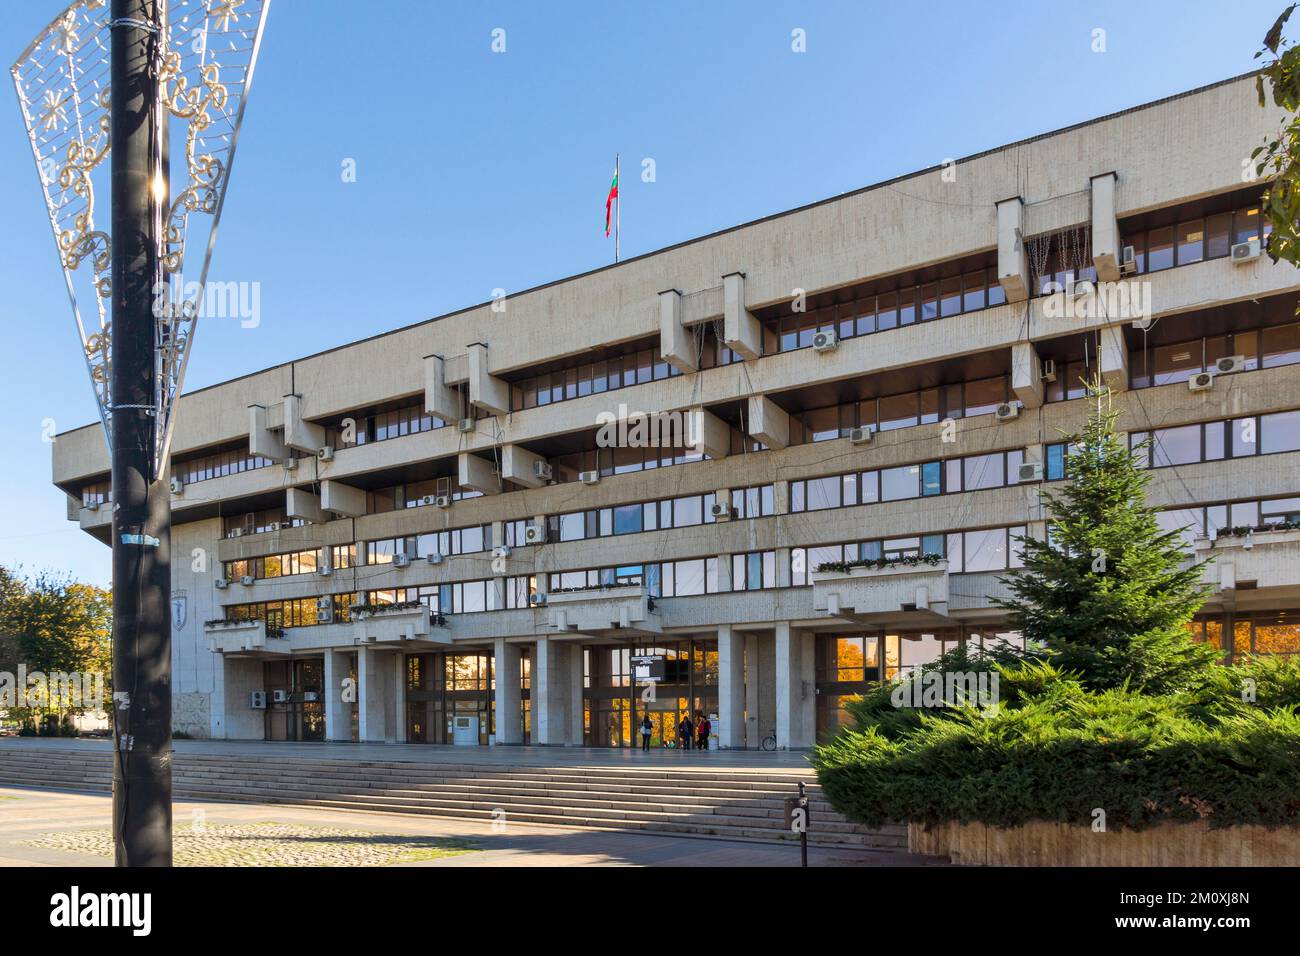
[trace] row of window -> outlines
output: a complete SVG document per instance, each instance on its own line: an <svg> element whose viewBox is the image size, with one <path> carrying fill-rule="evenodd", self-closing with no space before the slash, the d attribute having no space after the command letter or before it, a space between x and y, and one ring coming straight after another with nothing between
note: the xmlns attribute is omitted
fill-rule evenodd
<svg viewBox="0 0 1300 956"><path fill-rule="evenodd" d="M223 535L228 538L238 536L278 531L285 528L302 526L306 523L302 518L288 518L283 508L277 508L223 517Z"/></svg>
<svg viewBox="0 0 1300 956"><path fill-rule="evenodd" d="M412 559L426 557L431 554L447 556L476 553L489 550L493 547L491 523L462 528L366 542L366 563L371 565L392 563L395 554L403 554Z"/></svg>
<svg viewBox="0 0 1300 956"><path fill-rule="evenodd" d="M1300 495L1282 498L1243 501L1167 509L1158 513L1158 521L1164 530L1181 532L1188 547L1197 538L1214 538L1227 529L1236 528L1252 528L1300 521Z"/></svg>
<svg viewBox="0 0 1300 956"><path fill-rule="evenodd" d="M1237 658L1249 654L1300 654L1300 609L1288 609L1239 613L1234 616L1231 627L1226 629L1222 616L1198 616L1188 627L1196 638L1210 643Z"/></svg>
<svg viewBox="0 0 1300 956"><path fill-rule="evenodd" d="M1253 240L1266 240L1272 230L1271 223L1256 205L1208 216L1185 220L1173 225L1123 234L1122 245L1134 247L1138 273L1146 273L1228 256L1232 245Z"/></svg>
<svg viewBox="0 0 1300 956"><path fill-rule="evenodd" d="M172 465L173 477L178 478L187 485L203 481L267 467L276 463L273 460L250 454L245 450L237 449L219 452L188 460L174 461Z"/></svg>
<svg viewBox="0 0 1300 956"><path fill-rule="evenodd" d="M948 559L948 573L972 573L1003 570L1021 567L1019 538L1024 538L1026 531L1025 525L1007 527L871 540L832 545L792 549L792 585L801 586L811 583L811 573L824 564L879 560L894 560L932 556Z"/></svg>
<svg viewBox="0 0 1300 956"><path fill-rule="evenodd" d="M790 414L790 444L813 443L847 437L852 429L865 426L873 431L885 431L992 413L1010 398L1008 378L1003 375L994 377L851 402Z"/></svg>
<svg viewBox="0 0 1300 956"><path fill-rule="evenodd" d="M226 606L225 618L232 621L263 620L271 627L289 628L316 625L322 623L322 613L317 605L318 597L261 602ZM355 600L352 593L331 594L333 622L347 622L350 618L350 609Z"/></svg>
<svg viewBox="0 0 1300 956"><path fill-rule="evenodd" d="M709 493L548 516L548 540L563 542L714 523L715 493ZM730 495L732 515L738 519L774 515L774 486L769 484L745 489L733 489Z"/></svg>
<svg viewBox="0 0 1300 956"><path fill-rule="evenodd" d="M830 509L999 487L1018 483L1018 470L1024 459L1023 449L955 458L790 482L790 509L792 513Z"/></svg>
<svg viewBox="0 0 1300 956"><path fill-rule="evenodd" d="M1156 468L1300 450L1300 409L1283 412L1130 433L1130 445L1142 466ZM1139 449L1138 445L1150 438L1151 447Z"/></svg>

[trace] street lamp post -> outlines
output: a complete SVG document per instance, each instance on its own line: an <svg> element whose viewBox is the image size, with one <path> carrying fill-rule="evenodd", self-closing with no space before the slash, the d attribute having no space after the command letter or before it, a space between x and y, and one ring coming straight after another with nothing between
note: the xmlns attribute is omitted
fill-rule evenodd
<svg viewBox="0 0 1300 956"><path fill-rule="evenodd" d="M113 579L113 835L118 866L169 866L172 861L171 752L170 443L190 348L202 307L212 252L270 0L110 0L75 0L31 42L11 70L109 452L113 509L111 532ZM97 227L96 198L109 171L110 232ZM194 242L204 251L188 282L186 248ZM175 177L169 161L173 133L180 146Z"/></svg>

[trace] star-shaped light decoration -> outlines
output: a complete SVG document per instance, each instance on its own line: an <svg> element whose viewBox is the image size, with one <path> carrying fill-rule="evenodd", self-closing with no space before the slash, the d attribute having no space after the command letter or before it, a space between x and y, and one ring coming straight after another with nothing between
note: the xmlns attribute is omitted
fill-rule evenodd
<svg viewBox="0 0 1300 956"><path fill-rule="evenodd" d="M211 14L217 30L228 31L232 23L237 23L241 15L237 9L243 5L244 0L219 0L218 4L212 9Z"/></svg>
<svg viewBox="0 0 1300 956"><path fill-rule="evenodd" d="M76 14L74 10L69 9L60 20L54 40L54 49L58 52L64 54L71 54L76 48L79 38L77 31Z"/></svg>
<svg viewBox="0 0 1300 956"><path fill-rule="evenodd" d="M49 88L43 94L43 110L40 119L44 131L53 131L62 123L66 122L67 117L64 105L67 97L61 97L58 91Z"/></svg>

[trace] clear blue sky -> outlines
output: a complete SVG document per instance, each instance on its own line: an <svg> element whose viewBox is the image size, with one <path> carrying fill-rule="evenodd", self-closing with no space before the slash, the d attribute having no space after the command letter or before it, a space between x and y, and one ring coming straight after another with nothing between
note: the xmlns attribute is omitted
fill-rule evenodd
<svg viewBox="0 0 1300 956"><path fill-rule="evenodd" d="M910 3L657 0L653 3L549 3L431 0L274 0L213 264L213 279L261 282L262 323L254 330L227 319L200 324L186 386L196 388L487 299L497 286L510 292L607 264L613 247L603 234L603 206L615 151L622 152L624 257L1245 72L1283 1ZM65 431L96 416L16 102L10 94L0 110L0 317L4 330L0 554L3 565L64 570L97 584L109 581L109 551L66 521L63 496L50 485L50 446L41 440L43 418ZM8 65L65 4L63 0L7 0L0 24L0 58ZM646 184L638 176L642 157L657 161L657 182ZM791 53L791 30L806 30L807 53ZM506 30L506 53L491 53L491 31ZM341 163L356 160L357 183L342 182ZM1106 30L1106 53L1092 52L1093 29Z"/></svg>

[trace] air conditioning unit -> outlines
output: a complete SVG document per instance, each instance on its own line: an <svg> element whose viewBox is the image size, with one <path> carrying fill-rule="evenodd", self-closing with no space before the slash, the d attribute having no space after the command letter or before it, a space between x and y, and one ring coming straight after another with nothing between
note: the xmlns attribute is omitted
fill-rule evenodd
<svg viewBox="0 0 1300 956"><path fill-rule="evenodd" d="M1015 403L1009 402L998 405L995 412L995 418L999 421L1009 421L1017 418L1020 412L1020 407Z"/></svg>
<svg viewBox="0 0 1300 956"><path fill-rule="evenodd" d="M286 690L274 690L272 693L272 701L275 703L284 703L288 702L289 694Z"/></svg>
<svg viewBox="0 0 1300 956"><path fill-rule="evenodd" d="M329 577L332 573L332 567L326 564L318 565L317 574L322 577Z"/></svg>
<svg viewBox="0 0 1300 956"><path fill-rule="evenodd" d="M1121 275L1129 275L1136 274L1137 270L1137 266L1135 248L1131 245L1122 247L1119 269Z"/></svg>
<svg viewBox="0 0 1300 956"><path fill-rule="evenodd" d="M267 704L265 691L254 691L250 693L250 701L249 705L251 709L265 709Z"/></svg>
<svg viewBox="0 0 1300 956"><path fill-rule="evenodd" d="M599 483L600 479L599 471L591 470L593 471L583 471L579 473L579 481L586 485L595 485Z"/></svg>
<svg viewBox="0 0 1300 956"><path fill-rule="evenodd" d="M814 333L812 344L813 349L818 352L828 352L837 349L839 344L837 335L834 330L821 330Z"/></svg>
<svg viewBox="0 0 1300 956"><path fill-rule="evenodd" d="M226 590L229 586L229 581L224 578L217 578L214 583L215 587L220 590Z"/></svg>
<svg viewBox="0 0 1300 956"><path fill-rule="evenodd" d="M530 523L525 526L524 540L526 544L538 544L545 543L546 537L545 526L535 523Z"/></svg>
<svg viewBox="0 0 1300 956"><path fill-rule="evenodd" d="M863 444L870 443L873 438L873 430L867 426L861 426L851 429L848 437L851 443L856 444Z"/></svg>
<svg viewBox="0 0 1300 956"><path fill-rule="evenodd" d="M424 495L419 498L418 503L419 506L429 506L435 504L437 496L431 495Z"/></svg>
<svg viewBox="0 0 1300 956"><path fill-rule="evenodd" d="M319 700L319 696L318 692L310 691L305 691L302 696L303 702L316 702Z"/></svg>
<svg viewBox="0 0 1300 956"><path fill-rule="evenodd" d="M535 461L533 464L533 474L535 478L542 480L548 481L552 480L553 474L552 466L548 462L542 461Z"/></svg>
<svg viewBox="0 0 1300 956"><path fill-rule="evenodd" d="M1188 386L1190 391L1195 392L1207 391L1212 389L1215 376L1213 372L1202 372L1194 375L1188 380Z"/></svg>
<svg viewBox="0 0 1300 956"><path fill-rule="evenodd" d="M1042 481L1044 476L1044 467L1042 463L1038 462L1025 462L1020 465L1018 469L1018 481L1022 483Z"/></svg>
<svg viewBox="0 0 1300 956"><path fill-rule="evenodd" d="M493 548L493 558L508 558L511 554L511 547L503 545Z"/></svg>
<svg viewBox="0 0 1300 956"><path fill-rule="evenodd" d="M325 597L320 597L316 599L315 606L317 611L325 611L332 610L333 604L333 599L327 596Z"/></svg>
<svg viewBox="0 0 1300 956"><path fill-rule="evenodd" d="M318 449L317 454L318 460L322 462L328 462L333 460L335 451L332 446L325 446Z"/></svg>
<svg viewBox="0 0 1300 956"><path fill-rule="evenodd" d="M536 592L529 594L528 602L530 606L535 607L545 606L547 602L547 596L545 593Z"/></svg>
<svg viewBox="0 0 1300 956"><path fill-rule="evenodd" d="M1042 379L1047 382L1052 383L1056 381L1057 375L1055 361L1052 359L1045 359L1042 364Z"/></svg>
<svg viewBox="0 0 1300 956"><path fill-rule="evenodd" d="M404 568L409 566L410 562L410 556L404 553L396 553L393 558L392 564L397 568Z"/></svg>
<svg viewBox="0 0 1300 956"><path fill-rule="evenodd" d="M282 463L283 470L291 472L297 470L298 464L298 459L291 457L285 459Z"/></svg>
<svg viewBox="0 0 1300 956"><path fill-rule="evenodd" d="M449 508L453 502L449 495L439 495L434 497L433 504L440 508Z"/></svg>
<svg viewBox="0 0 1300 956"><path fill-rule="evenodd" d="M242 537L244 533L244 529L237 527L230 530L227 536L230 538L235 538Z"/></svg>
<svg viewBox="0 0 1300 956"><path fill-rule="evenodd" d="M170 479L170 492L174 495L182 495L185 487L183 480L179 478L174 477Z"/></svg>
<svg viewBox="0 0 1300 956"><path fill-rule="evenodd" d="M428 564L433 565L441 564L444 559L442 554L434 552L426 555L426 560Z"/></svg>
<svg viewBox="0 0 1300 956"><path fill-rule="evenodd" d="M476 427L476 423L474 419L470 418L466 418L458 420L457 428L460 433L471 433L475 431Z"/></svg>
<svg viewBox="0 0 1300 956"><path fill-rule="evenodd" d="M241 576L240 582L242 586L252 586L255 582L255 578L250 575Z"/></svg>
<svg viewBox="0 0 1300 956"><path fill-rule="evenodd" d="M265 527L265 532L279 532L282 528L282 524L279 522L270 522Z"/></svg>
<svg viewBox="0 0 1300 956"><path fill-rule="evenodd" d="M1221 358L1216 361L1214 370L1216 374L1228 374L1246 371L1246 359L1244 355L1236 355Z"/></svg>
<svg viewBox="0 0 1300 956"><path fill-rule="evenodd" d="M1231 245L1230 256L1233 263L1239 265L1258 260L1261 254L1261 242L1257 238Z"/></svg>
<svg viewBox="0 0 1300 956"><path fill-rule="evenodd" d="M725 502L716 502L711 506L710 513L717 520L727 520L731 518L732 514L729 503Z"/></svg>

